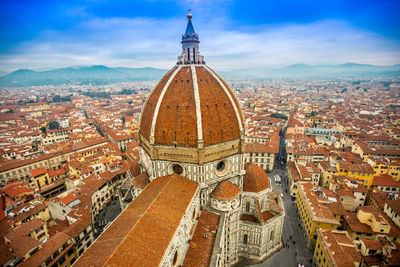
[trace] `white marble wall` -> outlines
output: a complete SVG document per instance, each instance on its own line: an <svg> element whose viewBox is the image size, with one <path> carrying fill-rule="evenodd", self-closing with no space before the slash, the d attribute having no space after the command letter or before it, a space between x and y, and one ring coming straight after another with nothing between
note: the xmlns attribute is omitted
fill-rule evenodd
<svg viewBox="0 0 400 267"><path fill-rule="evenodd" d="M197 191L189 204L185 214L182 218L180 223L167 249L161 262L160 266L164 266L168 267L172 266L182 266L189 244L189 240L193 237L190 232L194 224L197 224L200 210L199 191ZM175 253L177 253L177 261L175 265L173 263Z"/></svg>

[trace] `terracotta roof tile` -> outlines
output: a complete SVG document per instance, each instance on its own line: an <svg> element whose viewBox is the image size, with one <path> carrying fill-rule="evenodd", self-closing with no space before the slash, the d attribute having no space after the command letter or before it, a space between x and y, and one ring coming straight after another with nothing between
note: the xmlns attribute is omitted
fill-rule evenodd
<svg viewBox="0 0 400 267"><path fill-rule="evenodd" d="M50 177L55 176L61 175L66 173L66 170L63 168L59 168L61 169L53 170L49 170L48 172Z"/></svg>
<svg viewBox="0 0 400 267"><path fill-rule="evenodd" d="M16 256L22 258L32 249L41 245L41 242L32 238L29 234L45 224L45 221L35 218L34 218L28 222L24 223L23 224L7 233L5 236L10 242L9 246L13 251Z"/></svg>
<svg viewBox="0 0 400 267"><path fill-rule="evenodd" d="M190 246L187 252L182 266L192 266L194 267L209 266L216 235L214 231L218 226L220 216L207 210L203 210L201 215L192 239L190 243Z"/></svg>
<svg viewBox="0 0 400 267"><path fill-rule="evenodd" d="M72 194L70 194L60 200L62 203L68 206L70 203L78 199L77 197Z"/></svg>
<svg viewBox="0 0 400 267"><path fill-rule="evenodd" d="M266 144L256 143L246 143L245 148L245 152L248 153L275 153L275 154L279 153L279 143L270 143Z"/></svg>
<svg viewBox="0 0 400 267"><path fill-rule="evenodd" d="M131 202L128 206L107 229L78 260L74 266L119 266L123 265L136 266L154 266L159 264L189 204L197 190L198 186L197 184L179 175L175 174L158 178L152 181L135 200Z"/></svg>
<svg viewBox="0 0 400 267"><path fill-rule="evenodd" d="M360 253L357 249L357 246L348 235L346 231L337 231L318 229L317 230L323 240L321 241L327 245L324 246L329 253L330 258L332 259L337 266L349 267L355 266L355 263L363 261Z"/></svg>
<svg viewBox="0 0 400 267"><path fill-rule="evenodd" d="M34 266L38 266L44 262L45 262L47 258L51 256L54 252L70 239L70 236L62 232L58 232L53 236L46 242L45 242L40 250L21 264L20 266L24 267L25 266L29 267Z"/></svg>
<svg viewBox="0 0 400 267"><path fill-rule="evenodd" d="M13 198L20 195L25 194L32 193L33 195L34 190L33 188L29 188L25 185L22 183L15 183L8 185L1 190L1 192L3 192L10 197Z"/></svg>
<svg viewBox="0 0 400 267"><path fill-rule="evenodd" d="M184 67L177 73L165 94L160 106L155 129L155 143L160 144L172 145L176 141L178 146L188 146L193 147L197 146L198 135L197 130L196 105L195 107L193 84L192 75L190 67Z"/></svg>
<svg viewBox="0 0 400 267"><path fill-rule="evenodd" d="M147 173L145 172L142 173L132 179L132 185L135 187L143 189L150 183L149 177Z"/></svg>
<svg viewBox="0 0 400 267"><path fill-rule="evenodd" d="M396 181L393 177L387 174L381 174L379 175L374 177L372 184L374 186L378 186L395 187L400 187L400 181Z"/></svg>
<svg viewBox="0 0 400 267"><path fill-rule="evenodd" d="M196 70L198 82L202 118L203 132L204 146L236 139L239 139L239 126L234 109L227 95L219 84L204 67L196 67ZM240 114L241 112L240 107L237 107ZM228 86L227 88L228 92L231 90Z"/></svg>
<svg viewBox="0 0 400 267"><path fill-rule="evenodd" d="M40 167L42 168L36 168L38 169L31 170L31 174L33 177L37 177L37 176L45 174L47 171L48 170L44 167Z"/></svg>
<svg viewBox="0 0 400 267"><path fill-rule="evenodd" d="M245 174L243 178L243 191L249 192L253 192L257 193L268 188L269 188L269 182L268 177L264 170L260 167L257 165L253 163L246 163L245 168L246 173Z"/></svg>
<svg viewBox="0 0 400 267"><path fill-rule="evenodd" d="M164 76L159 82L148 97L146 104L143 109L140 122L140 133L142 133L149 141L150 137L151 127L153 116L157 103L158 100L163 89L169 78L172 74L175 69L176 68L174 68L164 75Z"/></svg>
<svg viewBox="0 0 400 267"><path fill-rule="evenodd" d="M381 250L383 246L383 244L378 240L371 240L362 238L362 239L359 240L363 243L364 243L364 244L368 249Z"/></svg>
<svg viewBox="0 0 400 267"><path fill-rule="evenodd" d="M211 197L213 197L220 200L230 200L235 198L239 196L241 192L239 187L236 185L230 182L231 181L224 180L216 186L212 193L211 192Z"/></svg>
<svg viewBox="0 0 400 267"><path fill-rule="evenodd" d="M196 147L198 139L197 119L194 84L193 80L191 67L187 66L183 66L176 74L169 86L166 90L163 98L160 103L160 107L157 115L154 131L155 144L174 145L176 141L177 146L192 147ZM239 139L239 131L240 127L234 107L237 109L240 119L240 123L243 123L240 107L235 96L227 84L223 82L221 83L227 88L227 94L220 84L206 68L201 66L195 66L197 80L202 127L203 139L205 146L232 140ZM143 110L140 129L141 134L149 140L151 132L151 125L157 103L159 100L162 90L175 68L162 78L159 84L155 88L149 98ZM233 98L233 103L230 101L229 97Z"/></svg>

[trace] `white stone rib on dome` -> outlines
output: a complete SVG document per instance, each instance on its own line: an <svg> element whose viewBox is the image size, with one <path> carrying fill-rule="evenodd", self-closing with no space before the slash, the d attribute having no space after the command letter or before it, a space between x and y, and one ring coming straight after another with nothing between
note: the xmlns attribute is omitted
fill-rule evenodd
<svg viewBox="0 0 400 267"><path fill-rule="evenodd" d="M176 74L180 71L182 67L180 66L176 68L176 69L171 76L168 81L165 85L158 100L155 110L152 120L151 129L150 140L151 144L153 139L154 140L155 125L156 123L159 110L161 103L164 97L166 91L170 85Z"/></svg>
<svg viewBox="0 0 400 267"><path fill-rule="evenodd" d="M193 83L194 92L196 109L197 126L198 136L198 146L200 146L202 145L203 135L201 111L200 102L199 91L197 78L195 66L191 64L191 68Z"/></svg>
<svg viewBox="0 0 400 267"><path fill-rule="evenodd" d="M228 97L233 107L239 124L239 128L241 132L243 131L243 127L240 115L235 102L234 101L231 95L228 91L228 90L224 84L217 75L205 65L204 64L204 68L217 80L219 84L223 89L225 93Z"/></svg>

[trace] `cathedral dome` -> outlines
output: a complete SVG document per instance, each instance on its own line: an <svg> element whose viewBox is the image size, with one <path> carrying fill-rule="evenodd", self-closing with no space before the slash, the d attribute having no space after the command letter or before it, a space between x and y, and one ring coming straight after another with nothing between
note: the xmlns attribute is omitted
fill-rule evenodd
<svg viewBox="0 0 400 267"><path fill-rule="evenodd" d="M211 194L211 197L215 198L219 200L231 200L239 196L241 192L239 187L229 181L226 180L221 182L221 183L217 185Z"/></svg>
<svg viewBox="0 0 400 267"><path fill-rule="evenodd" d="M269 188L269 180L267 175L263 169L257 165L253 163L246 163L245 168L246 173L245 174L243 178L243 191L257 193L268 188Z"/></svg>
<svg viewBox="0 0 400 267"><path fill-rule="evenodd" d="M203 142L205 146L237 139L239 139L240 133L243 129L242 117L238 101L232 91L224 80L212 70L204 65L198 65L180 66L178 65L168 72L155 87L147 100L143 110L140 128L140 133L153 144L181 146L186 147L198 147L199 143Z"/></svg>
<svg viewBox="0 0 400 267"><path fill-rule="evenodd" d="M197 34L194 30L190 16L186 30L182 38L182 55L178 57L177 65L167 72L154 88L147 99L142 112L140 127L140 135L151 145L163 145L181 147L201 148L211 145L238 139L243 131L243 119L238 101L227 83L215 72L205 65L203 56L198 51L200 41Z"/></svg>

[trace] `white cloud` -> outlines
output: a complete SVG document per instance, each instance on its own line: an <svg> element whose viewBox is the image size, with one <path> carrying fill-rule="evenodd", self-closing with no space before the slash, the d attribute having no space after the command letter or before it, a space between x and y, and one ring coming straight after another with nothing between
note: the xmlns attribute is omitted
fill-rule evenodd
<svg viewBox="0 0 400 267"><path fill-rule="evenodd" d="M265 25L227 30L230 23L222 17L208 21L194 20L194 26L201 39L200 50L211 67L222 70L268 66L281 66L298 63L315 64L338 64L350 62L384 65L396 64L400 62L400 45L398 41L385 39L378 35L352 26L343 21L329 20L300 25L285 24L277 25ZM0 55L0 70L10 71L20 68L49 68L64 67L74 65L85 65L100 64L110 66L142 67L147 66L163 68L169 68L175 64L176 58L180 52L180 38L186 27L186 18L159 19L161 20L142 18L127 19L123 18L114 18L108 19L92 18L66 31L61 32L48 30L41 33L37 38L21 44L13 49L11 53Z"/></svg>

